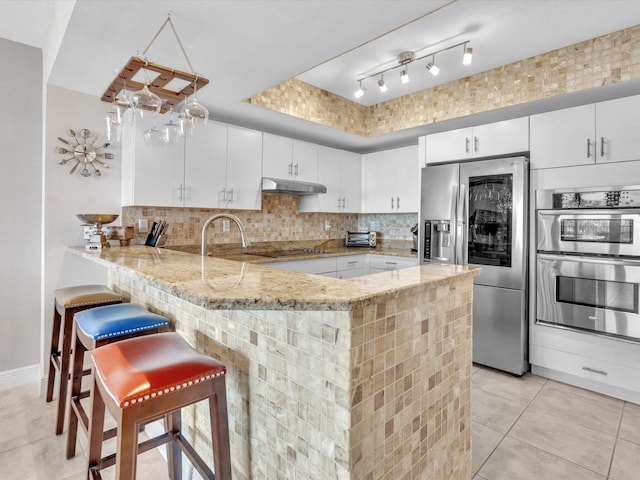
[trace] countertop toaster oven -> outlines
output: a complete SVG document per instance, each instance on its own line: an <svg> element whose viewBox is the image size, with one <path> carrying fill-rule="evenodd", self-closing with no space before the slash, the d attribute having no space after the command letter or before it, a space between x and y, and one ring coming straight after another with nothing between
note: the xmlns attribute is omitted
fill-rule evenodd
<svg viewBox="0 0 640 480"><path fill-rule="evenodd" d="M368 231L347 231L345 235L345 246L350 247L376 247L376 232Z"/></svg>

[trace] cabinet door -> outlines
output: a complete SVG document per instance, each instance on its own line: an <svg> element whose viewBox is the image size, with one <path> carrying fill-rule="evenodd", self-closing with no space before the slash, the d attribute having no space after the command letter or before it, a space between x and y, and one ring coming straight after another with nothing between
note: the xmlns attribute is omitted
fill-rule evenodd
<svg viewBox="0 0 640 480"><path fill-rule="evenodd" d="M535 169L579 165L594 164L596 156L596 146L594 142L595 116L595 106L591 104L534 115L530 116L530 142L531 168Z"/></svg>
<svg viewBox="0 0 640 480"><path fill-rule="evenodd" d="M341 165L340 176L341 180L342 212L357 213L361 212L362 180L362 168L361 155L351 152L341 151Z"/></svg>
<svg viewBox="0 0 640 480"><path fill-rule="evenodd" d="M286 179L291 177L293 172L293 166L292 162L293 154L293 140L290 138L264 133L263 136L263 156L262 160L263 164L262 168L263 176L268 177Z"/></svg>
<svg viewBox="0 0 640 480"><path fill-rule="evenodd" d="M640 127L640 96L634 96L603 102L596 104L596 126L597 162L614 162L636 160L640 159L640 141L639 137Z"/></svg>
<svg viewBox="0 0 640 480"><path fill-rule="evenodd" d="M194 131L193 136L186 138L185 187L185 206L197 208L224 208L224 193L226 173L227 125L209 121L205 127Z"/></svg>
<svg viewBox="0 0 640 480"><path fill-rule="evenodd" d="M396 166L396 193L395 212L418 212L419 208L420 171L417 145L391 150Z"/></svg>
<svg viewBox="0 0 640 480"><path fill-rule="evenodd" d="M262 150L262 136L261 132L237 127L229 126L227 140L226 183L226 208L239 209L259 210L261 206Z"/></svg>
<svg viewBox="0 0 640 480"><path fill-rule="evenodd" d="M426 163L428 164L455 160L459 160L472 157L472 128L465 128L427 135L426 140Z"/></svg>
<svg viewBox="0 0 640 480"><path fill-rule="evenodd" d="M317 182L326 186L327 190L327 194L322 194L303 196L300 199L300 212L341 212L341 152L342 151L332 148L320 146L318 153L318 177Z"/></svg>
<svg viewBox="0 0 640 480"><path fill-rule="evenodd" d="M365 179L363 191L364 200L363 205L364 209L364 213L390 213L395 211L396 183L396 178L395 165L392 160L392 155L387 151L383 151L364 155L364 179Z"/></svg>
<svg viewBox="0 0 640 480"><path fill-rule="evenodd" d="M292 147L292 162L293 178L301 181L318 183L318 153L319 145L301 141L294 139Z"/></svg>
<svg viewBox="0 0 640 480"><path fill-rule="evenodd" d="M522 117L514 119L477 126L473 127L472 154L475 157L481 157L519 152L524 152L529 150L529 117Z"/></svg>
<svg viewBox="0 0 640 480"><path fill-rule="evenodd" d="M144 131L159 123L158 118L135 118L133 139L134 144L133 191L133 205L144 206L183 206L182 187L184 183L184 159L185 147L184 138L175 144L159 146L148 146L144 140Z"/></svg>

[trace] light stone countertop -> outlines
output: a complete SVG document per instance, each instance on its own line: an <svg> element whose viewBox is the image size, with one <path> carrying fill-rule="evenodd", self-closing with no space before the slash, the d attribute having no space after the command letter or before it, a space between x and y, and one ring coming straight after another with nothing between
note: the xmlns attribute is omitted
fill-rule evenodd
<svg viewBox="0 0 640 480"><path fill-rule="evenodd" d="M476 275L481 271L477 268L448 265L427 265L380 273L349 279L337 279L261 266L260 262L265 263L265 258L252 255L234 255L232 260L225 258L208 257L161 248L142 246L112 247L96 252L87 250L82 246L70 246L67 251L110 268L120 269L132 274L144 283L196 305L209 309L261 310L351 310L354 304L379 300L385 296L396 296L421 285L446 283L453 277ZM353 254L359 252L343 249L339 254ZM372 253L367 248L358 253ZM380 251L381 254L393 254L389 251ZM275 261L269 257L268 262Z"/></svg>

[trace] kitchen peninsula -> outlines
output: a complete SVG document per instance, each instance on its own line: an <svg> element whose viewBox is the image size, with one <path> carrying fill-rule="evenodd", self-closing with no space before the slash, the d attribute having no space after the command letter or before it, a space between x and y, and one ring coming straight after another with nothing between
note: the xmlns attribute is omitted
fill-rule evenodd
<svg viewBox="0 0 640 480"><path fill-rule="evenodd" d="M82 247L69 247L70 252L108 267L109 284L130 300L171 318L176 330L197 349L222 361L228 368L227 387L233 478L237 480L262 479L401 479L468 480L471 476L471 317L473 277L477 269L446 265L421 266L344 280L280 270L256 264L258 257L246 255L246 261L235 261L143 246L132 246L89 252ZM206 452L207 424L206 405L182 414L187 436L194 437L197 450Z"/></svg>

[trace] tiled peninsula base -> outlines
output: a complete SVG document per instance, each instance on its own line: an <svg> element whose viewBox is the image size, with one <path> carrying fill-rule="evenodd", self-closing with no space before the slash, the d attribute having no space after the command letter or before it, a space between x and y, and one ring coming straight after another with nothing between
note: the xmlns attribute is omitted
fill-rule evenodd
<svg viewBox="0 0 640 480"><path fill-rule="evenodd" d="M337 479L371 480L388 479L470 480L471 476L471 419L470 415L472 274L460 275L354 302L349 311L233 310L207 310L149 284L127 269L110 268L109 284L126 297L172 319L180 333L197 349L222 361L228 368L227 382L233 480L265 479L310 480ZM183 425L199 451L207 459L208 423L207 404L201 404L184 415Z"/></svg>

